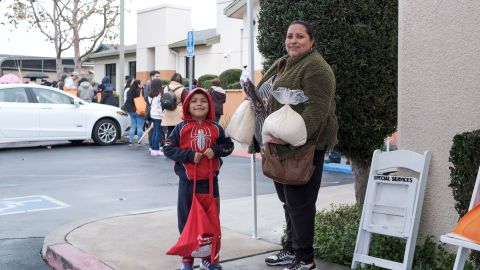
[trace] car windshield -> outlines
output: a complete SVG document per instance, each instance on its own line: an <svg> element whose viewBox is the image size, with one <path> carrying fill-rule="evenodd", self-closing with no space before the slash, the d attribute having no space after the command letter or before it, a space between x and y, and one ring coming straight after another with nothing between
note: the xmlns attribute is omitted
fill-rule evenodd
<svg viewBox="0 0 480 270"><path fill-rule="evenodd" d="M40 88L34 88L32 89L36 98L39 103L61 104L73 104L73 99L70 97L66 95L52 90Z"/></svg>

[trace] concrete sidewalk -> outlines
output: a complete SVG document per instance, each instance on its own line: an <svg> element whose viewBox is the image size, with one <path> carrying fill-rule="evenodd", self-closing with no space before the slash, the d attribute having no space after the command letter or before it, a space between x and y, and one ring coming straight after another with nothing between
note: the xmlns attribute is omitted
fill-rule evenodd
<svg viewBox="0 0 480 270"><path fill-rule="evenodd" d="M99 219L79 221L59 228L46 236L41 256L55 269L88 270L129 270L178 269L180 265L180 257L164 255L168 249L174 245L178 238L176 207L170 207L123 214ZM252 239L253 225L253 210L252 197L246 197L221 201L222 246L220 256L224 269L248 270L265 269L277 270L283 267L269 267L265 265L264 258L266 254L281 248L279 244L285 222L282 205L275 194L257 196L258 230L259 239ZM353 184L325 187L320 189L317 204L317 209L330 209L330 204L353 204L355 200ZM322 262L318 262L317 269L348 269L348 268Z"/></svg>

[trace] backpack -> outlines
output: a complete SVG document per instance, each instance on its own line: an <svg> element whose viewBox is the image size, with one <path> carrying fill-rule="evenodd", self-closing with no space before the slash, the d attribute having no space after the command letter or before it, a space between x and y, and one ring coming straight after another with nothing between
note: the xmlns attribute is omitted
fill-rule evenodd
<svg viewBox="0 0 480 270"><path fill-rule="evenodd" d="M178 89L182 88L184 86L179 86L176 88L172 90L167 86L168 91L162 95L161 100L161 106L163 110L167 110L174 111L177 107L180 102L178 104L177 101L177 97L175 93Z"/></svg>

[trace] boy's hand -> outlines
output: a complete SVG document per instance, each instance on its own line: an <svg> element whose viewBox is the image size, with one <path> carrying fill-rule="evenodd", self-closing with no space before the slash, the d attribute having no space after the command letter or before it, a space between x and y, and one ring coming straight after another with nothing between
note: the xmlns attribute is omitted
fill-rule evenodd
<svg viewBox="0 0 480 270"><path fill-rule="evenodd" d="M205 150L203 154L209 159L212 159L214 157L214 153L212 149L210 148L209 148Z"/></svg>
<svg viewBox="0 0 480 270"><path fill-rule="evenodd" d="M196 152L195 151L194 163L197 163L195 164L199 163L202 157L202 153Z"/></svg>

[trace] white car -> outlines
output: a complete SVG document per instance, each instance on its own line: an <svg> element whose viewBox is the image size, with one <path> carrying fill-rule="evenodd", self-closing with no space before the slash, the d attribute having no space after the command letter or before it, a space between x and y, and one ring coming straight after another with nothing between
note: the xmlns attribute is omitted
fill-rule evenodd
<svg viewBox="0 0 480 270"><path fill-rule="evenodd" d="M112 106L87 102L70 94L55 88L33 84L0 84L0 143L31 141L66 140L78 143L90 138L100 145L110 145L115 143L117 139L126 134L130 127L130 120L128 114L116 107Z"/></svg>

